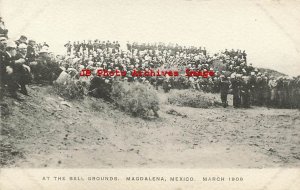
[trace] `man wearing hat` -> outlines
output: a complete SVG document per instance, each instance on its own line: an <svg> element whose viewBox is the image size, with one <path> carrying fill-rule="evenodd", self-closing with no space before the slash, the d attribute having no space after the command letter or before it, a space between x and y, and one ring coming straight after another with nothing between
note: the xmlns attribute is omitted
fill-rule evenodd
<svg viewBox="0 0 300 190"><path fill-rule="evenodd" d="M27 37L23 35L21 35L19 39L15 42L17 45L18 47L21 43L25 43L27 46Z"/></svg>
<svg viewBox="0 0 300 190"><path fill-rule="evenodd" d="M35 49L36 42L33 40L29 40L28 43L27 49L27 53L26 57L27 57L29 62L32 62L36 60L36 47Z"/></svg>
<svg viewBox="0 0 300 190"><path fill-rule="evenodd" d="M230 83L228 79L223 75L220 76L221 81L220 82L220 86L221 100L224 108L226 108L228 106L227 97L229 89Z"/></svg>
<svg viewBox="0 0 300 190"><path fill-rule="evenodd" d="M240 82L239 77L241 77L237 74L236 76L234 75L231 76L231 86L233 94L233 104L234 108L236 108L240 107L241 100L240 97Z"/></svg>
<svg viewBox="0 0 300 190"><path fill-rule="evenodd" d="M16 60L20 60L22 59L26 61L16 69L17 69L16 73L17 72L18 83L20 84L21 88L21 93L25 95L28 95L28 93L25 85L30 83L32 78L31 76L28 58L26 57L27 53L27 45L23 43L21 45L20 43L17 49L17 53L15 59Z"/></svg>
<svg viewBox="0 0 300 190"><path fill-rule="evenodd" d="M166 77L163 81L163 82L162 86L165 93L169 92L171 88L171 83L168 75L166 75Z"/></svg>
<svg viewBox="0 0 300 190"><path fill-rule="evenodd" d="M3 35L0 34L0 51L4 52L6 47L7 41L7 37Z"/></svg>
<svg viewBox="0 0 300 190"><path fill-rule="evenodd" d="M251 105L255 105L257 103L256 90L256 76L254 71L253 70L250 74L249 82L250 94L250 103Z"/></svg>
<svg viewBox="0 0 300 190"><path fill-rule="evenodd" d="M8 88L7 88L9 92L11 97L17 99L17 100L21 100L17 94L17 91L19 87L18 82L18 68L26 61L23 59L15 60L16 53L16 43L12 41L8 41L6 47L6 51L1 53L0 56L1 62L0 60L1 66L0 64L1 74L1 88L3 88L6 83Z"/></svg>
<svg viewBox="0 0 300 190"><path fill-rule="evenodd" d="M264 97L264 82L262 78L260 73L258 73L258 77L257 75L255 90L256 94L257 105L260 106L262 106L264 103L265 102Z"/></svg>
<svg viewBox="0 0 300 190"><path fill-rule="evenodd" d="M249 78L247 76L243 76L242 78L241 85L241 104L243 108L249 108L250 106L250 91Z"/></svg>

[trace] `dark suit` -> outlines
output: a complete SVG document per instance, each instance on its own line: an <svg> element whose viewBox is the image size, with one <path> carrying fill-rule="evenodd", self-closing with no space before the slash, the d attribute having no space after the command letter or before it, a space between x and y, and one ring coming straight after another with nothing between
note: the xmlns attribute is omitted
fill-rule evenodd
<svg viewBox="0 0 300 190"><path fill-rule="evenodd" d="M17 81L18 77L18 71L17 73L18 67L19 65L15 63L15 58L10 56L7 52L1 52L0 54L0 58L1 80L1 88L3 88L6 84L8 88L8 91L14 96L15 96L19 86L18 85ZM13 73L9 74L6 71L6 67L9 66L13 69Z"/></svg>
<svg viewBox="0 0 300 190"><path fill-rule="evenodd" d="M35 61L36 57L36 54L34 48L32 46L28 45L27 48L27 53L26 57L27 57L29 62L31 62Z"/></svg>
<svg viewBox="0 0 300 190"><path fill-rule="evenodd" d="M29 84L32 80L32 76L30 72L25 69L22 65L24 64L28 66L29 66L29 62L27 57L25 56L27 55L23 55L19 53L18 53L15 58L15 60L24 59L25 59L25 63L19 65L15 67L16 73L17 81L20 85L21 87L21 91L22 93L27 95L26 84Z"/></svg>

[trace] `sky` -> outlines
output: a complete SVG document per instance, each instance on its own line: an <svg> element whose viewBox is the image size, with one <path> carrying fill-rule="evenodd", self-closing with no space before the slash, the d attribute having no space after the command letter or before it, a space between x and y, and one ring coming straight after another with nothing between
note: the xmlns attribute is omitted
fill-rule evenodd
<svg viewBox="0 0 300 190"><path fill-rule="evenodd" d="M118 40L123 44L127 42L161 42L188 45L204 46L211 53L226 49L237 49L246 50L248 57L248 62L257 67L262 67L276 70L292 76L300 75L300 0L294 0L256 0L229 0L225 1L215 0L87 0L0 0L0 14L3 18L9 31L9 37L15 39L23 34L32 39L50 44L50 50L57 53L65 53L64 45L67 41L96 39L113 41Z"/></svg>

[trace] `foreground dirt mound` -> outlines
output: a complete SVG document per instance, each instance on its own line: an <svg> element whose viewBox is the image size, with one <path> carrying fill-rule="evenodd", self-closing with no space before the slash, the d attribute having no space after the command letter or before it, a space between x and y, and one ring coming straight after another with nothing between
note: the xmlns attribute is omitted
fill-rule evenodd
<svg viewBox="0 0 300 190"><path fill-rule="evenodd" d="M300 167L300 112L296 110L257 108L246 109L220 108L204 109L174 106L167 103L168 94L159 92L161 107L159 112L160 118L144 120L140 118L135 118L116 109L111 105L106 103L101 100L88 97L81 101L67 101L56 95L51 93L52 87L30 86L29 91L32 97L28 97L22 102L16 102L9 98L5 100L8 105L10 114L1 118L1 167L37 167L66 168L70 167L83 168L140 167L189 167L215 168L236 167L240 168L285 167Z"/></svg>

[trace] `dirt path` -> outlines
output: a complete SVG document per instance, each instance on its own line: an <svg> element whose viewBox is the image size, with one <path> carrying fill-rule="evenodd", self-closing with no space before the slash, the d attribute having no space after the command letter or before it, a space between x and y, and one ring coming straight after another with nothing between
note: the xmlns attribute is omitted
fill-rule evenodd
<svg viewBox="0 0 300 190"><path fill-rule="evenodd" d="M160 167L192 168L196 167L207 168L223 168L227 167L244 168L257 168L282 166L287 167L300 167L300 112L296 110L274 109L261 108L243 109L223 108L201 109L173 106L166 104L166 94L159 94L162 101L159 119L146 120L135 118L113 109L113 105L108 105L100 100L87 97L84 101L66 102L59 97L50 93L51 88L45 88L35 86L29 89L32 96L19 104L10 99L6 101L11 105L13 114L1 120L1 150L4 154L1 160L3 167L24 167L79 168ZM166 113L172 109L185 116L178 116Z"/></svg>

